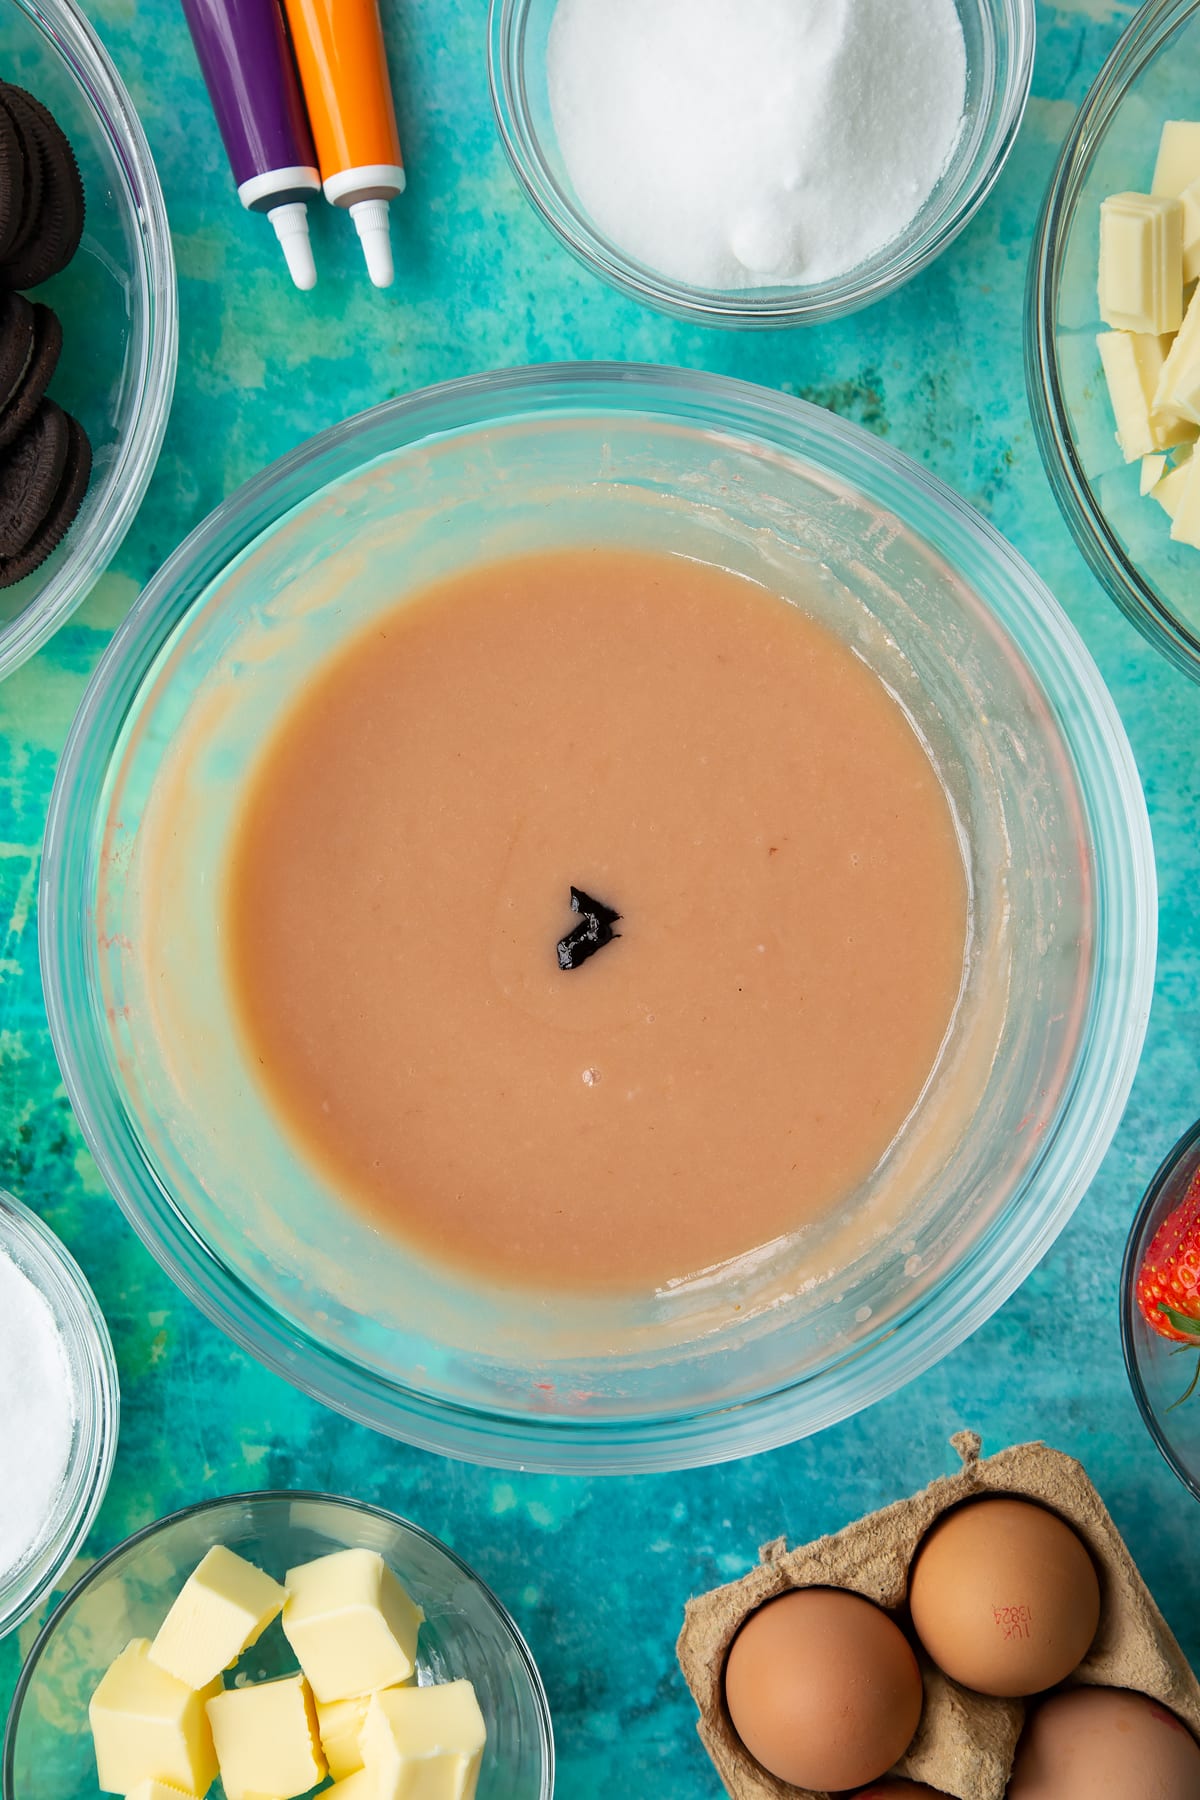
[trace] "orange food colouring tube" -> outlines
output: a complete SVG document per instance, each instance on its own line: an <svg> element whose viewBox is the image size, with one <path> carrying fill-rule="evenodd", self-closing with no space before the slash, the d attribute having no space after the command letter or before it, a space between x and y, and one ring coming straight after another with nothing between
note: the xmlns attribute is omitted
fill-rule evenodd
<svg viewBox="0 0 1200 1800"><path fill-rule="evenodd" d="M378 287L391 286L394 276L387 204L405 189L405 176L377 0L285 0L285 7L317 153L325 196L331 203L349 210L360 238L371 280Z"/></svg>

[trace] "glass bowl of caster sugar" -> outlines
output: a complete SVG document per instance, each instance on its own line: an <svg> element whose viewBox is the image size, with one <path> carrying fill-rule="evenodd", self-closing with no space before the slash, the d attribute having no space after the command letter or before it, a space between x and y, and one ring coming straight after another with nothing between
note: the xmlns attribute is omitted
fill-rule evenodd
<svg viewBox="0 0 1200 1800"><path fill-rule="evenodd" d="M668 313L710 324L743 327L813 323L866 306L908 280L942 251L988 197L1015 138L1031 86L1035 33L1035 0L737 0L490 0L489 65L495 113L508 154L530 199L559 237L588 267L618 288Z"/></svg>
<svg viewBox="0 0 1200 1800"><path fill-rule="evenodd" d="M66 1569L90 1527L107 1488L116 1448L119 1404L116 1367L106 1324L83 1274L55 1236L30 1210L0 1189L0 1443L17 1453L3 1455L4 1478L0 1485L0 1637L11 1631L37 1607Z"/></svg>

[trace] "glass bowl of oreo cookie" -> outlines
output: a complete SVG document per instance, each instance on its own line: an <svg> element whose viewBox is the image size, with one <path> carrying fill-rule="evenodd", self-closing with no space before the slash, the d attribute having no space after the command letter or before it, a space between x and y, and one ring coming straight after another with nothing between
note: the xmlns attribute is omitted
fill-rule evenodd
<svg viewBox="0 0 1200 1800"><path fill-rule="evenodd" d="M0 676L7 674L37 650L76 608L112 559L137 511L158 457L172 397L177 351L177 302L174 263L161 188L136 111L99 37L73 0L0 0L0 317Z"/></svg>

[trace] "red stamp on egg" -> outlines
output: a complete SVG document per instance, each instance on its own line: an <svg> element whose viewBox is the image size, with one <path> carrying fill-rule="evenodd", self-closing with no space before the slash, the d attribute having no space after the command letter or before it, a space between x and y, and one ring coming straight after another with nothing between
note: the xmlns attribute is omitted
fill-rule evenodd
<svg viewBox="0 0 1200 1800"><path fill-rule="evenodd" d="M1031 1637L1032 1614L1031 1607L1027 1604L993 1608L994 1618L1003 1640L1026 1639Z"/></svg>

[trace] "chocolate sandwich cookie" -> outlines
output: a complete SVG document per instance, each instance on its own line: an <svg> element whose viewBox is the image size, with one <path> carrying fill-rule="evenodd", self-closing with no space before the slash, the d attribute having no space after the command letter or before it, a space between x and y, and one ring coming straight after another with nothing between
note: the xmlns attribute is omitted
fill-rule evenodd
<svg viewBox="0 0 1200 1800"><path fill-rule="evenodd" d="M43 400L33 420L0 459L0 560L15 557L28 546L50 511L66 466L70 439L67 417L53 401Z"/></svg>
<svg viewBox="0 0 1200 1800"><path fill-rule="evenodd" d="M22 294L0 294L0 414L5 409L20 390L26 378L35 353L36 337L36 320L33 306Z"/></svg>
<svg viewBox="0 0 1200 1800"><path fill-rule="evenodd" d="M0 107L0 256L7 255L18 234L23 221L27 179L24 145L11 115L6 108Z"/></svg>
<svg viewBox="0 0 1200 1800"><path fill-rule="evenodd" d="M44 159L39 146L40 120L32 108L25 105L23 92L17 89L10 95L4 91L5 84L0 83L0 115L12 125L20 149L19 209L14 228L0 251L3 257L12 256L28 242L37 228L41 213L45 189Z"/></svg>
<svg viewBox="0 0 1200 1800"><path fill-rule="evenodd" d="M41 176L40 203L22 218L16 241L0 259L0 282L9 287L22 289L36 286L67 266L79 245L84 221L84 196L80 175L70 144L49 111L30 93L9 83L0 83L0 102L21 135L27 160L36 160Z"/></svg>
<svg viewBox="0 0 1200 1800"><path fill-rule="evenodd" d="M12 558L0 558L0 588L11 587L35 570L57 548L76 517L89 484L92 466L91 446L84 429L73 416L62 414L67 430L67 446L65 464L48 512L23 550Z"/></svg>
<svg viewBox="0 0 1200 1800"><path fill-rule="evenodd" d="M56 368L62 348L63 336L60 321L52 309L40 302L31 307L32 325L31 346L20 381L0 410L0 452L12 444L34 417ZM8 295L7 300L19 299L28 306L23 296ZM0 393L5 385L0 380Z"/></svg>

